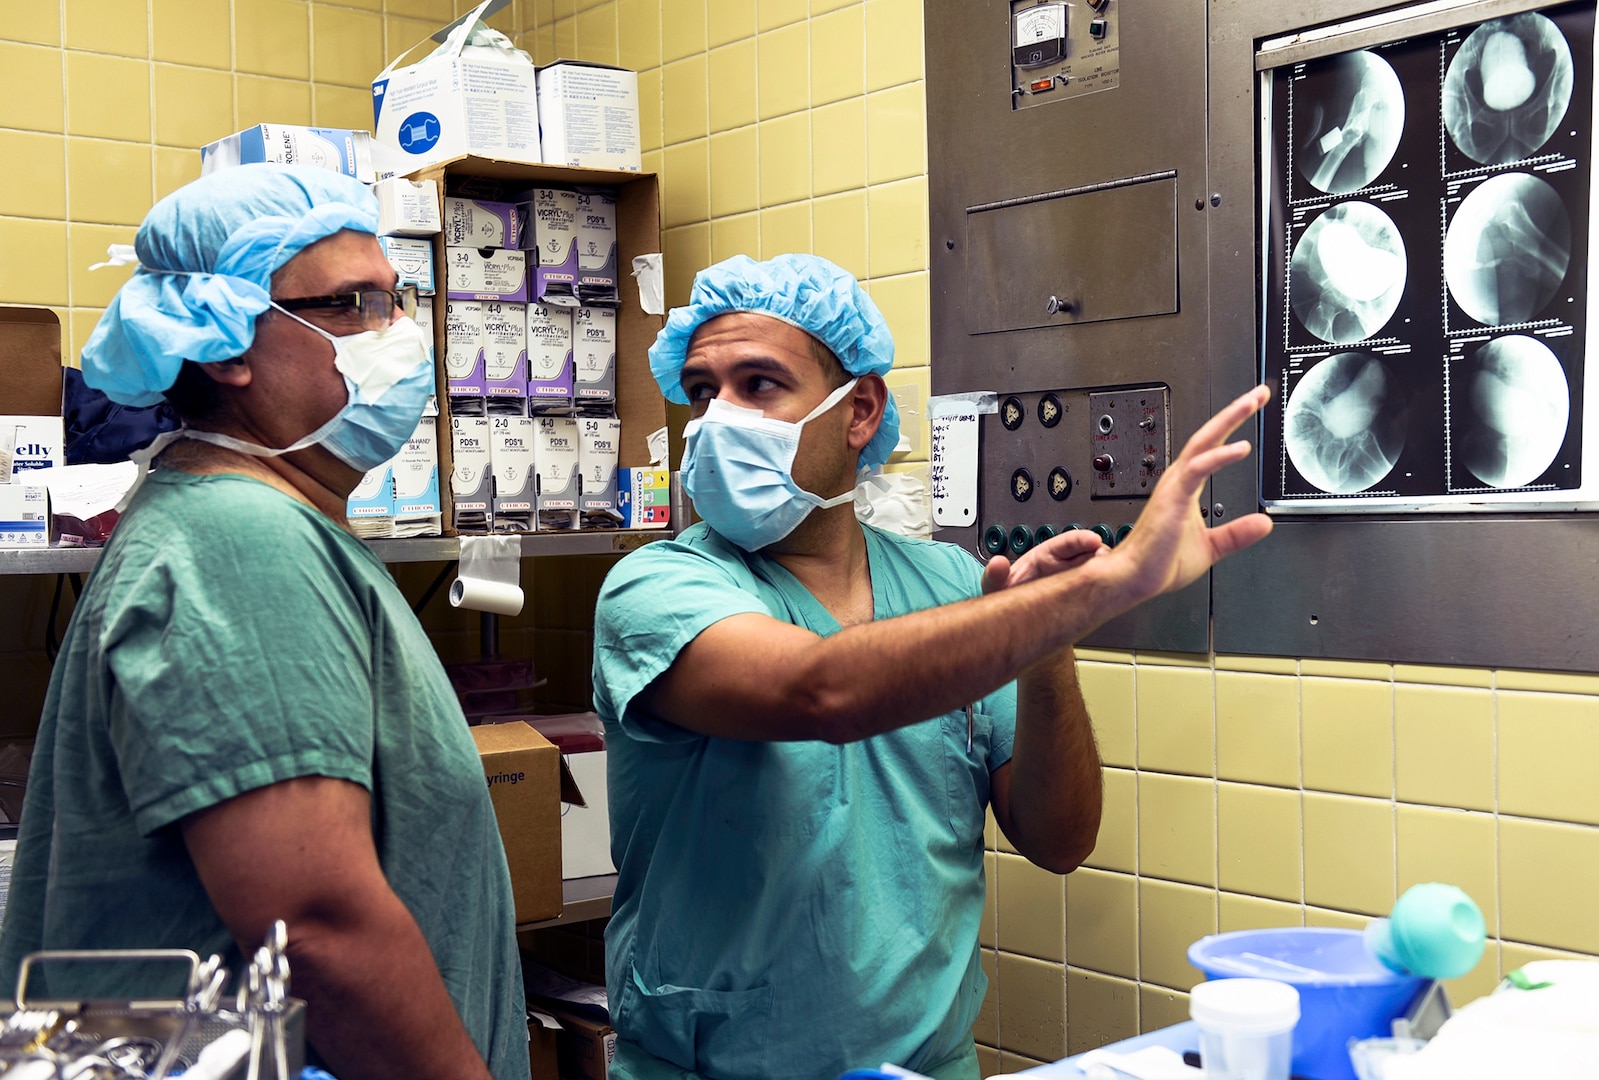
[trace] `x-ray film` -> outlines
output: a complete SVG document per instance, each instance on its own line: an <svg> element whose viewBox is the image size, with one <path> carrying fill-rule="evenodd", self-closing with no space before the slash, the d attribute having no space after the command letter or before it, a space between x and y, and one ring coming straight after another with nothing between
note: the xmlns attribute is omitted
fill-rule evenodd
<svg viewBox="0 0 1599 1080"><path fill-rule="evenodd" d="M1339 28L1321 28L1326 52L1272 67L1270 42L1261 51L1262 377L1275 392L1261 422L1261 498L1276 513L1377 513L1599 508L1599 408L1592 422L1584 413L1584 371L1590 343L1589 229L1596 202L1592 179L1595 1L1582 0L1359 48L1338 50Z"/></svg>

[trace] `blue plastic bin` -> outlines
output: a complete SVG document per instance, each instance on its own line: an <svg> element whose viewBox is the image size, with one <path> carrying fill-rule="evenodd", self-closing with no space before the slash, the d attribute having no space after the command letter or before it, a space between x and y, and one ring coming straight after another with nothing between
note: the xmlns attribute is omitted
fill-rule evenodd
<svg viewBox="0 0 1599 1080"><path fill-rule="evenodd" d="M1188 948L1188 960L1210 979L1241 977L1273 979L1293 985L1300 994L1301 1017L1293 1033L1292 1072L1309 1080L1357 1080L1346 1049L1349 1039L1390 1035L1392 1019L1402 1016L1427 986L1427 979L1398 974L1385 967L1366 950L1361 931L1326 928L1296 927L1232 932L1204 937Z"/></svg>

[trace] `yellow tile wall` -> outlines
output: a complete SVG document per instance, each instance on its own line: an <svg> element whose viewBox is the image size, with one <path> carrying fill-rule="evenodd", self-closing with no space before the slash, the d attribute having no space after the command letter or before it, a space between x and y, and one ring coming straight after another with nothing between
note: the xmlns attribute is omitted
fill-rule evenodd
<svg viewBox="0 0 1599 1080"><path fill-rule="evenodd" d="M1586 900L1599 889L1599 806L1584 768L1599 752L1599 681L1590 676L1272 658L1186 656L1079 649L1079 672L1105 761L1105 807L1099 843L1083 868L1065 879L1066 1043L1071 1054L1185 1018L1188 989L1200 978L1183 954L1204 933L1276 926L1362 926L1412 884L1439 879L1465 888L1483 910L1492 940L1478 969L1448 985L1457 1004L1489 992L1506 971L1545 955L1599 955L1599 909ZM997 979L979 1036L989 1060L1012 1072L1004 1054L1039 1049L1031 1013L1013 1035L1007 1007L1007 955L1047 956L1039 931L1057 925L1053 897L1035 877L1011 886L1027 864L991 829L990 890L998 893L982 944L994 950Z"/></svg>
<svg viewBox="0 0 1599 1080"><path fill-rule="evenodd" d="M1599 891L1599 801L1583 767L1599 753L1599 677L1381 664L1081 651L1081 674L1107 770L1105 824L1088 865L1063 883L1027 864L991 829L982 957L992 986L976 1031L985 1074L1013 1070L1181 1019L1195 974L1182 952L1204 932L1274 925L1360 925L1408 885L1433 878L1458 882L1483 905L1494 941L1482 966L1452 987L1458 1001L1488 990L1504 971L1542 955L1599 955L1599 908L1582 901ZM662 174L668 300L682 303L695 270L726 255L816 250L855 270L886 314L898 340L896 388L924 394L929 361L925 120L919 0L521 0L493 20L543 63L562 55L638 68L646 168ZM85 272L109 242L126 241L151 202L197 174L200 143L259 121L368 125L367 79L384 63L472 4L461 0L45 0L10 4L0 18L0 152L9 174L0 191L0 303L48 304L62 316L65 356L73 359L125 271ZM28 616L0 641L0 666L12 686L42 683L47 588L16 582L14 601ZM544 670L586 670L587 625L559 623L561 603L541 604L540 628L509 626L504 646L534 648ZM472 655L476 627L444 616L432 630L448 659ZM539 593L556 598L563 575L544 573ZM605 569L599 561L582 576L587 596ZM402 586L424 588L419 569L401 574Z"/></svg>

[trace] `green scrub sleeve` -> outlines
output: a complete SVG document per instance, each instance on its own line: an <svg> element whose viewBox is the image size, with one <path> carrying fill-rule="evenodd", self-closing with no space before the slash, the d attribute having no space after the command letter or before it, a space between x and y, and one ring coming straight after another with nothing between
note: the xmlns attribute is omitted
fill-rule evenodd
<svg viewBox="0 0 1599 1080"><path fill-rule="evenodd" d="M370 788L373 747L372 626L373 596L356 595L306 521L296 516L261 512L258 501L240 499L240 518L201 536L180 534L145 553L149 567L118 595L107 599L102 646L109 670L108 732L137 829L145 836L185 816L261 786L312 775L348 780Z"/></svg>
<svg viewBox="0 0 1599 1080"><path fill-rule="evenodd" d="M616 716L625 735L645 742L682 742L702 737L649 714L635 703L639 694L669 668L683 648L709 626L731 616L748 613L772 615L763 602L740 583L724 564L696 548L659 542L640 549L621 560L605 579L596 610L594 677L596 708L603 715Z"/></svg>

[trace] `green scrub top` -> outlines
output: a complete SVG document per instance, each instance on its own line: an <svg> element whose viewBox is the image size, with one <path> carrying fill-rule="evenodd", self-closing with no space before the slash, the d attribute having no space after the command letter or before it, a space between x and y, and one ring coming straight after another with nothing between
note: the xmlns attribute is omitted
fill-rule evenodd
<svg viewBox="0 0 1599 1080"><path fill-rule="evenodd" d="M595 705L606 726L613 858L620 872L607 934L607 973L612 1022L623 1041L612 1076L656 1080L688 1073L725 1080L816 1080L889 1061L926 1073L973 1056L971 1028L986 993L976 938L984 904L983 839L990 773L1011 758L1015 724L1015 684L978 702L970 750L964 709L854 743L741 741L700 736L647 714L635 699L704 628L732 615L753 611L829 636L841 627L780 563L739 550L701 523L672 540L655 542L623 558L606 579L596 615ZM979 595L981 566L955 545L910 539L864 526L876 619L889 618Z"/></svg>
<svg viewBox="0 0 1599 1080"><path fill-rule="evenodd" d="M415 917L468 1031L498 1080L527 1080L527 1030L509 875L479 756L445 672L423 631L381 561L323 515L254 478L162 470L152 473L113 534L78 605L55 665L35 748L0 947L0 993L10 994L21 956L38 949L186 948L240 965L238 950L201 884L177 824L183 817L259 787L299 777L329 777L359 783L371 792L374 841L388 883ZM148 995L155 972L117 968L96 971L96 996ZM47 986L30 983L30 992L72 993L69 970L58 968Z"/></svg>

